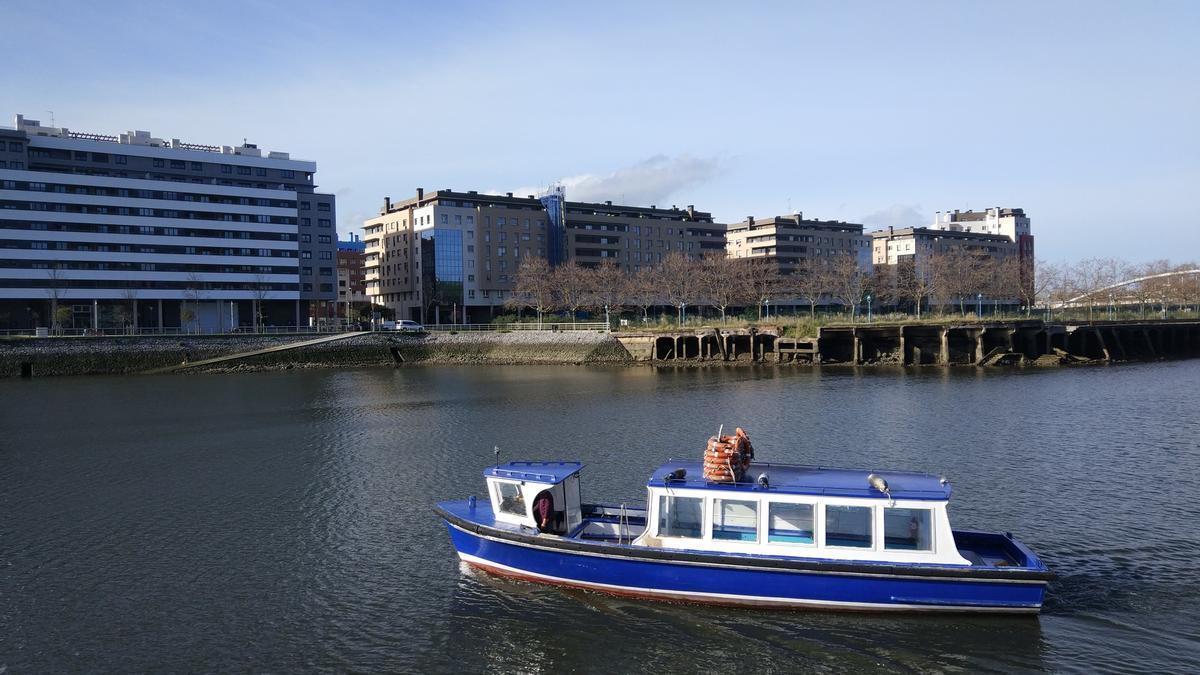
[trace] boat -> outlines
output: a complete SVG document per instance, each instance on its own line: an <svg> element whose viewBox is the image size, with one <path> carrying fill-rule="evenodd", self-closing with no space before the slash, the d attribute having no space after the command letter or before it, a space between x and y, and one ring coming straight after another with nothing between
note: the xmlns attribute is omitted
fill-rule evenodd
<svg viewBox="0 0 1200 675"><path fill-rule="evenodd" d="M703 461L670 459L653 472L646 484L647 499L644 505L583 503L580 495L581 462L511 461L484 470L488 498L438 502L436 507L462 563L497 575L624 596L678 602L760 607L874 611L1039 613L1052 574L1034 552L1010 534L951 529L947 511L952 488L946 479L926 473L832 468L753 462L749 440L719 434L710 439ZM712 459L724 453L726 472Z"/></svg>

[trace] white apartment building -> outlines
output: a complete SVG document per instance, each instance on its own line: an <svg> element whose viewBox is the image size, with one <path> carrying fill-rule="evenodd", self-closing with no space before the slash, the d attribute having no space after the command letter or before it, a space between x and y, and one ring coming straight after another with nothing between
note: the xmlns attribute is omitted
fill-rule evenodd
<svg viewBox="0 0 1200 675"><path fill-rule="evenodd" d="M117 330L139 329L224 330L256 324L296 325L336 300L334 197L314 192L315 162L292 159L287 153L263 153L255 145L209 146L155 138L143 130L112 136L45 126L18 115L13 129L0 128L0 329L26 329L57 324L66 329ZM55 307L70 306L69 316L55 321Z"/></svg>

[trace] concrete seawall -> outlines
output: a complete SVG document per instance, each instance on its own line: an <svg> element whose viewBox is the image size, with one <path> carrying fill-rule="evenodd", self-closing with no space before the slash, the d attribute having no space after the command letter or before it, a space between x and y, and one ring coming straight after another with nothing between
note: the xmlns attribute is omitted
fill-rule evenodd
<svg viewBox="0 0 1200 675"><path fill-rule="evenodd" d="M382 333L367 333L340 340L242 358L187 370L206 372L304 367L363 367L419 363L564 364L587 363L623 363L632 360L620 342L605 333L583 332L525 331L508 333L470 333L417 336ZM213 336L176 336L20 339L0 341L0 377L136 373L182 366L193 362L311 340L313 335L221 335Z"/></svg>
<svg viewBox="0 0 1200 675"><path fill-rule="evenodd" d="M1117 322L1055 323L1031 320L976 324L930 323L899 325L855 325L821 327L816 337L803 338L789 337L774 329L725 331L709 328L685 332L618 336L634 360L663 363L737 362L790 363L814 365L1054 365L1063 363L1146 360L1200 356L1200 320Z"/></svg>

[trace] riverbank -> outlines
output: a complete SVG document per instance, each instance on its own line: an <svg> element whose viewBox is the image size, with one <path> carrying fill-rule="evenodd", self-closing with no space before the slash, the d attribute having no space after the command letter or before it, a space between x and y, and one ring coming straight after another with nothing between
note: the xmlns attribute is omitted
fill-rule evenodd
<svg viewBox="0 0 1200 675"><path fill-rule="evenodd" d="M398 366L406 364L634 364L689 367L770 364L801 366L1044 366L1200 357L1200 321L1109 322L1048 324L1035 320L982 324L855 325L822 327L815 338L787 337L777 330L722 330L709 326L677 333L526 330L513 331L406 334L391 332L329 334L128 336L0 339L0 377L141 373L179 371L222 372L300 368Z"/></svg>
<svg viewBox="0 0 1200 675"><path fill-rule="evenodd" d="M472 364L551 364L622 363L632 360L625 348L609 334L583 331L571 332L525 331L509 333L475 333L412 335L388 333L365 333L326 343L302 346L209 365L188 367L195 362L283 346L312 339L312 335L201 335L38 338L0 341L0 377L121 374L173 368L199 372L219 372L295 368L384 366L409 363Z"/></svg>

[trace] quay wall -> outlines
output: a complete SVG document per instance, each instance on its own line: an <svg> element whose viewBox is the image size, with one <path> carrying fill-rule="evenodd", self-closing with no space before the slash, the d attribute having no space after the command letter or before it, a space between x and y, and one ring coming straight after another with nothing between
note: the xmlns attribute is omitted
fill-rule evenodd
<svg viewBox="0 0 1200 675"><path fill-rule="evenodd" d="M519 333L475 333L412 335L366 333L331 342L245 357L205 366L189 367L189 363L311 340L314 335L198 335L0 339L0 377L138 373L157 369L208 372L314 367L359 367L421 363L559 364L629 362L630 356L620 343L607 334L595 332L524 331Z"/></svg>
<svg viewBox="0 0 1200 675"><path fill-rule="evenodd" d="M971 324L947 323L833 325L819 328L817 337L787 337L781 329L723 331L710 327L683 332L617 336L635 360L658 363L741 362L823 365L937 365L941 366L1058 365L1071 363L1128 361L1200 357L1200 320L1173 320L1121 322L1048 323L1035 319Z"/></svg>
<svg viewBox="0 0 1200 675"><path fill-rule="evenodd" d="M816 337L785 336L780 329L723 331L712 327L672 333L616 334L586 331L531 331L414 335L375 332L258 354L245 353L311 341L314 335L186 335L0 339L0 377L138 373L157 370L207 372L315 367L401 366L405 364L596 364L704 365L743 364L954 366L1041 366L1200 357L1200 321L1049 323L1034 320L970 324L942 323L825 326ZM221 357L230 357L217 363L195 363Z"/></svg>

